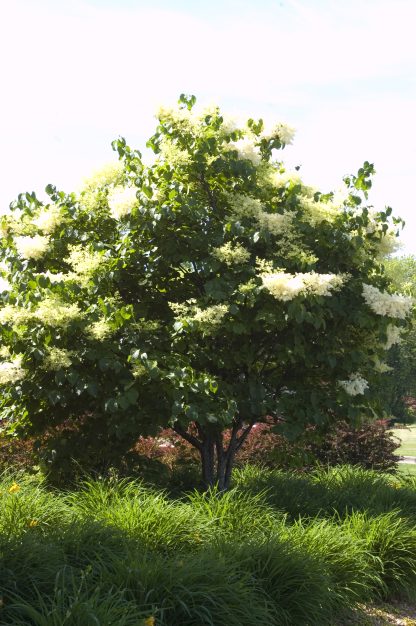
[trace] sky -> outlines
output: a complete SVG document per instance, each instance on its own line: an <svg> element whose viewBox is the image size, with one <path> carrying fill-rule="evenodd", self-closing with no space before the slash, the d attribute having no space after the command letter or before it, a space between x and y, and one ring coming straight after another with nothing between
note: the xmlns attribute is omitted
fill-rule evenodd
<svg viewBox="0 0 416 626"><path fill-rule="evenodd" d="M19 192L35 190L39 196L49 182L68 192L79 187L83 178L114 158L110 142L119 135L125 136L130 146L141 149L155 127L154 113L159 105L174 105L182 92L195 94L200 104L216 103L228 114L286 122L297 129L295 142L280 154L289 167L300 165L304 181L326 191L340 187L343 176L357 171L365 159L375 164L376 173L369 203L380 209L387 205L407 222L402 237L404 253L416 254L416 201L413 192L416 164L416 47L414 42L415 0L109 0L0 0L0 211L4 212Z"/></svg>

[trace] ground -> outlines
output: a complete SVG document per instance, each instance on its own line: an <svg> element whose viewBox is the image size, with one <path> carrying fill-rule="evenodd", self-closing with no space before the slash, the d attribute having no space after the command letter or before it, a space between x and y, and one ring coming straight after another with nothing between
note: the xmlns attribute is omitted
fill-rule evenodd
<svg viewBox="0 0 416 626"><path fill-rule="evenodd" d="M352 613L351 617L343 621L339 622L336 626L416 626L416 605L411 605L406 602L397 602L397 603L386 605L361 605Z"/></svg>

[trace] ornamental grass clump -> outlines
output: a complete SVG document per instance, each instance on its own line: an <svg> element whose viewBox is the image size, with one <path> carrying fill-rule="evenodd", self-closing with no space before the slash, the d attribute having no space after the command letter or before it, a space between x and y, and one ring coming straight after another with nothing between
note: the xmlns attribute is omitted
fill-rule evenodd
<svg viewBox="0 0 416 626"><path fill-rule="evenodd" d="M378 576L381 578L383 584L379 589L379 593L383 598L406 597L414 600L416 596L416 529L413 518L412 523L402 518L399 512L391 511L377 516L354 513L344 520L345 527L363 543L367 551L374 557Z"/></svg>
<svg viewBox="0 0 416 626"><path fill-rule="evenodd" d="M75 490L66 493L48 490L45 482L31 476L5 474L1 477L0 538L0 624L7 626L87 626L99 623L149 626L259 626L330 626L334 617L362 602L399 595L411 598L416 586L416 533L413 516L402 513L416 493L414 484L401 479L347 468L304 476L287 473L280 472L246 468L239 472L239 486L222 495L217 489L202 493L193 492L175 501L164 493L137 481L87 479ZM349 509L337 493L341 491L358 506L364 503L364 491L373 488L378 496L390 485L403 511L376 512L372 499L367 512ZM292 514L284 514L281 498L283 488ZM254 493L259 476L263 479L261 491ZM395 501L386 499L381 503L386 509Z"/></svg>
<svg viewBox="0 0 416 626"><path fill-rule="evenodd" d="M172 501L161 491L144 487L140 482L121 480L117 482L95 481L85 482L81 490L73 494L67 499L76 516L86 522L92 518L98 522L123 533L140 544L145 549L165 551L175 551L191 545L201 543L209 532L210 521L203 518L197 509L184 501Z"/></svg>
<svg viewBox="0 0 416 626"><path fill-rule="evenodd" d="M261 492L265 494L265 500L274 507L287 514L293 519L300 517L332 517L335 512L342 517L356 511L366 512L371 515L376 515L393 510L398 510L403 518L412 522L416 514L416 495L414 478L401 477L350 466L317 469L307 474L292 471L274 470L253 466L247 466L236 471L236 488L255 494Z"/></svg>

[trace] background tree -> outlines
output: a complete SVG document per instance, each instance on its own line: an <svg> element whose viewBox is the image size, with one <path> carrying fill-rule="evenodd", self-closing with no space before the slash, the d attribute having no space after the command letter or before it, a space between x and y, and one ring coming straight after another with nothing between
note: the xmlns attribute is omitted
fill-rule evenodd
<svg viewBox="0 0 416 626"><path fill-rule="evenodd" d="M409 409L409 399L416 396L416 332L414 316L409 326L402 334L398 343L391 348L386 362L391 369L386 375L380 387L380 393L383 397L386 409L392 416L400 420L406 421L414 418ZM414 298L416 294L416 258L412 255L387 258L384 263L386 272L396 290L409 295Z"/></svg>
<svg viewBox="0 0 416 626"><path fill-rule="evenodd" d="M302 432L306 423L320 425L341 416L350 420L383 411L370 389L379 374L386 350L398 340L398 326L404 326L412 304L410 298L389 293L390 285L379 259L393 247L399 219L390 220L391 208L378 212L364 206L374 167L366 162L356 176L347 177L342 192L325 194L303 183L297 171L287 172L281 162L273 160L273 152L292 142L293 130L281 123L270 129L251 119L243 127L222 116L218 108L195 112L195 97L181 96L179 110L161 109L158 114L158 128L148 144L156 156L150 166L120 138L113 143L121 164L107 169L88 181L80 195L66 194L48 185L49 202L43 205L34 194L22 194L3 223L2 359L0 379L4 389L2 416L16 433L39 433L51 426L78 419L98 450L126 451L138 435L155 432L160 425L169 425L200 452L204 484L228 488L234 458L255 423L271 415L290 436ZM223 430L232 429L225 445Z"/></svg>

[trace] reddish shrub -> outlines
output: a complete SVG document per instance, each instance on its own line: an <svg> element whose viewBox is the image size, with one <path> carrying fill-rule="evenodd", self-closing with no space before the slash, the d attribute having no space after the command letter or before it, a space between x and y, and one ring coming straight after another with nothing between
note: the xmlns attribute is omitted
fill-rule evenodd
<svg viewBox="0 0 416 626"><path fill-rule="evenodd" d="M317 461L330 465L348 464L361 466L366 469L374 469L384 471L396 470L398 458L394 453L401 444L387 429L389 425L388 420L380 420L371 423L365 424L357 428L353 428L345 422L341 422L318 443L312 443L311 449Z"/></svg>

